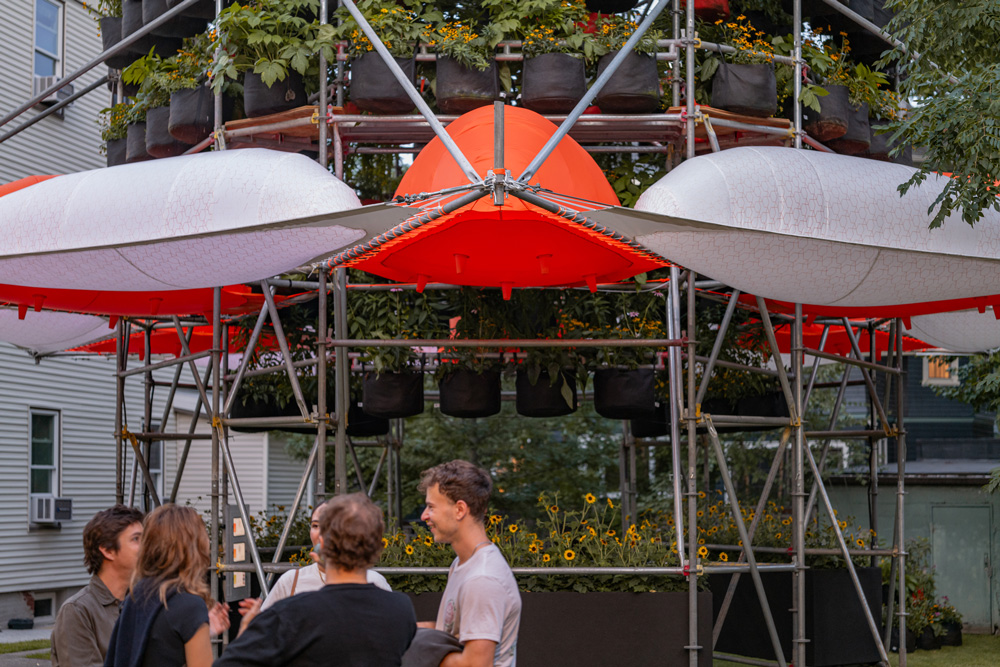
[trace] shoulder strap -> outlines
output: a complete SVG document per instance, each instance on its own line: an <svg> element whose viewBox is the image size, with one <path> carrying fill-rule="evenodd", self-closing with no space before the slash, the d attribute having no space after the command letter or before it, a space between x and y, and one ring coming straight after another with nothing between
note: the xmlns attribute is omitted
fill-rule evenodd
<svg viewBox="0 0 1000 667"><path fill-rule="evenodd" d="M294 596L296 589L299 576L300 572L300 568L297 568L294 573L293 581L290 592L289 596Z"/></svg>

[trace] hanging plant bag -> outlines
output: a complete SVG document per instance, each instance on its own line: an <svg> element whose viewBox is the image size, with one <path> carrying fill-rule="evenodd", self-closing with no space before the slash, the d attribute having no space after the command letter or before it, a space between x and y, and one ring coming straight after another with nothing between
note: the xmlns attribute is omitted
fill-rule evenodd
<svg viewBox="0 0 1000 667"><path fill-rule="evenodd" d="M351 437L361 438L382 436L388 434L390 427L388 419L372 416L365 413L361 401L356 397L351 397L347 418L346 434Z"/></svg>
<svg viewBox="0 0 1000 667"><path fill-rule="evenodd" d="M175 17L153 30L152 34L160 36L182 38L193 36L205 31L207 27L207 21L182 15ZM142 8L143 24L148 25L164 14L169 10L166 0L142 0Z"/></svg>
<svg viewBox="0 0 1000 667"><path fill-rule="evenodd" d="M370 52L350 61L350 98L361 110L377 114L407 114L413 111L415 105L377 53ZM414 80L415 64L414 58L400 58L394 58L412 84Z"/></svg>
<svg viewBox="0 0 1000 667"><path fill-rule="evenodd" d="M527 109L543 114L568 114L585 94L587 90L584 59L565 53L548 53L524 60L521 102Z"/></svg>
<svg viewBox="0 0 1000 667"><path fill-rule="evenodd" d="M595 101L602 113L617 114L640 114L653 113L659 109L660 101L659 79L655 60L653 56L632 51L627 57L615 73L598 94ZM599 58L597 73L599 77L609 65L618 51L613 51Z"/></svg>
<svg viewBox="0 0 1000 667"><path fill-rule="evenodd" d="M729 64L722 60L712 80L711 106L736 113L756 117L769 117L777 112L777 98L775 73L771 64Z"/></svg>
<svg viewBox="0 0 1000 667"><path fill-rule="evenodd" d="M499 413L501 408L501 392L500 373L496 371L486 371L482 373L467 369L460 369L446 375L439 381L440 403L440 411L446 415L462 418L475 418L492 416Z"/></svg>
<svg viewBox="0 0 1000 667"><path fill-rule="evenodd" d="M491 63L490 67L483 71L466 67L450 57L438 56L436 63L436 84L435 88L437 104L441 111L448 114L462 114L477 108L491 104L499 95L499 78L495 62Z"/></svg>
<svg viewBox="0 0 1000 667"><path fill-rule="evenodd" d="M625 12L631 10L638 4L638 0L586 0L586 9L592 12L599 12L605 14L612 14Z"/></svg>
<svg viewBox="0 0 1000 667"><path fill-rule="evenodd" d="M669 404L665 401L656 404L653 415L650 417L632 419L630 423L631 431L634 438L652 438L670 435L670 417Z"/></svg>
<svg viewBox="0 0 1000 667"><path fill-rule="evenodd" d="M207 20L211 20L216 17L215 4L215 0L201 0L182 12L182 16L188 16ZM166 4L168 8L172 8L182 3L184 0L166 0ZM225 2L223 7L227 6Z"/></svg>
<svg viewBox="0 0 1000 667"><path fill-rule="evenodd" d="M196 144L210 135L214 128L214 97L210 88L202 85L192 89L186 89L173 92L170 97L169 133L176 139L191 144Z"/></svg>
<svg viewBox="0 0 1000 667"><path fill-rule="evenodd" d="M133 163L154 159L147 151L145 143L146 126L145 122L130 124L127 129L126 140L126 163Z"/></svg>
<svg viewBox="0 0 1000 667"><path fill-rule="evenodd" d="M861 153L869 149L870 145L870 127L868 118L869 108L867 102L851 110L847 131L841 137L827 142L827 146L838 153L850 155Z"/></svg>
<svg viewBox="0 0 1000 667"><path fill-rule="evenodd" d="M826 142L841 137L847 132L850 115L853 111L848 100L849 89L845 86L837 85L828 85L823 87L828 91L828 95L818 98L821 109L818 113L811 109L805 109L805 117L804 128L812 137L821 142Z"/></svg>
<svg viewBox="0 0 1000 667"><path fill-rule="evenodd" d="M151 48L155 48L155 53L165 58L170 57L182 47L182 40L174 37L166 37L147 34L140 38L128 48L131 53L141 56L147 55ZM122 12L121 35L123 40L143 28L143 17L142 0L122 0Z"/></svg>
<svg viewBox="0 0 1000 667"><path fill-rule="evenodd" d="M568 371L560 371L560 377L552 385L548 372L543 370L540 374L535 384L531 384L527 371L519 368L516 374L516 410L518 414L527 417L552 417L568 415L578 408L575 375ZM563 394L563 386L568 387L572 395L569 402Z"/></svg>
<svg viewBox="0 0 1000 667"><path fill-rule="evenodd" d="M650 369L641 369L629 370L610 368L595 370L594 377L594 404L596 412L604 417L612 419L626 419L653 418L655 414L654 381L654 371Z"/></svg>
<svg viewBox="0 0 1000 667"><path fill-rule="evenodd" d="M126 148L127 140L124 138L111 140L106 143L106 162L108 167L124 164L126 161Z"/></svg>
<svg viewBox="0 0 1000 667"><path fill-rule="evenodd" d="M789 408L783 392L777 391L758 396L747 396L740 398L737 402L737 414L743 416L776 417L789 417Z"/></svg>
<svg viewBox="0 0 1000 667"><path fill-rule="evenodd" d="M274 82L270 88L263 83L260 75L252 72L246 72L244 83L244 108L247 117L252 118L278 113L299 107L307 104L307 100L302 75L293 70L289 70L284 80Z"/></svg>
<svg viewBox="0 0 1000 667"><path fill-rule="evenodd" d="M99 20L102 42L102 50L105 51L113 47L122 40L122 17L104 17ZM126 48L126 51L109 57L104 61L109 68L122 69L128 66L136 58Z"/></svg>
<svg viewBox="0 0 1000 667"><path fill-rule="evenodd" d="M169 131L170 106L163 106L148 110L146 118L146 131L145 135L146 149L149 154L156 158L172 157L182 154L191 146L174 138Z"/></svg>
<svg viewBox="0 0 1000 667"><path fill-rule="evenodd" d="M241 388L234 400L229 416L233 419L301 416L301 412L294 398L290 399L284 407L279 407L277 403L269 400L260 400L253 398L248 398L244 403L244 394ZM289 426L229 426L231 431L246 433L257 433L278 430L289 432L301 432L309 430L316 431L312 425L303 423L302 427L296 428Z"/></svg>
<svg viewBox="0 0 1000 667"><path fill-rule="evenodd" d="M889 133L878 134L877 130L881 128L881 125L872 125L873 122L880 123L884 121L874 121L869 118L869 148L860 155L866 158L889 162L891 158L889 154L892 147L889 140L892 135Z"/></svg>
<svg viewBox="0 0 1000 667"><path fill-rule="evenodd" d="M377 375L373 372L369 372L364 375L363 386L363 410L368 415L387 419L407 417L422 413L424 409L423 374L407 372L384 372Z"/></svg>

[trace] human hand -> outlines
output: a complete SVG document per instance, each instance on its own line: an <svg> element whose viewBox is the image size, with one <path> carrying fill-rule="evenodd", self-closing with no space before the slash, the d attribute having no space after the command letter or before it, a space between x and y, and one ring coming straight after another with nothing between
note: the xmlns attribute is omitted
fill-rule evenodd
<svg viewBox="0 0 1000 667"><path fill-rule="evenodd" d="M243 617L240 623L239 631L237 636L241 635L256 616L260 614L262 602L259 598L250 598L251 603L245 610L241 609Z"/></svg>
<svg viewBox="0 0 1000 667"><path fill-rule="evenodd" d="M255 603L259 602L259 598L244 598L238 602L238 612L241 616L245 616Z"/></svg>
<svg viewBox="0 0 1000 667"><path fill-rule="evenodd" d="M211 636L218 636L230 627L229 613L230 609L227 603L217 602L209 611L209 631Z"/></svg>

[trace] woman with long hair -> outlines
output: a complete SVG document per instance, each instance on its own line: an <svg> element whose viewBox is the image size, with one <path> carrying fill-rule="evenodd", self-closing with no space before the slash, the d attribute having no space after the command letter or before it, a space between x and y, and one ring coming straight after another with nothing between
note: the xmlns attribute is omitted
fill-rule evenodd
<svg viewBox="0 0 1000 667"><path fill-rule="evenodd" d="M131 592L126 598L111 638L104 667L210 667L213 659L210 638L229 627L227 607L212 600L205 577L210 561L210 548L205 524L193 508L166 503L147 515Z"/></svg>

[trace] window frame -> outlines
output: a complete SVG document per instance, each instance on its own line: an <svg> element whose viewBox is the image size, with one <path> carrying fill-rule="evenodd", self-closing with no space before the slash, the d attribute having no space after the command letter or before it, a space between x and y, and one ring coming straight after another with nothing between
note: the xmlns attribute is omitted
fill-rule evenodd
<svg viewBox="0 0 1000 667"><path fill-rule="evenodd" d="M942 366L946 363L941 356L926 355L922 357L922 371L921 386L954 387L960 385L958 374L958 359L947 362L948 374L948 378L935 377L931 377L930 372L930 366L932 361L941 360Z"/></svg>
<svg viewBox="0 0 1000 667"><path fill-rule="evenodd" d="M32 29L32 56L31 67L32 77L49 76L36 74L35 59L38 53L55 61L53 76L64 77L65 70L63 54L65 50L65 4L60 0L34 0L32 10L33 14ZM58 11L57 26L57 53L52 53L38 44L38 7L41 2L54 6Z"/></svg>
<svg viewBox="0 0 1000 667"><path fill-rule="evenodd" d="M58 498L61 494L62 445L61 412L55 409L28 407L28 488L29 496L39 492L32 491L32 480L33 472L38 469L49 470L51 475L51 487L48 493ZM53 454L51 466L38 466L33 463L33 451L35 442L33 422L36 415L41 416L51 417L53 422L53 436L52 440Z"/></svg>

